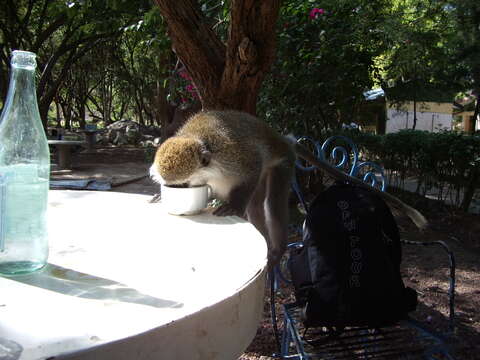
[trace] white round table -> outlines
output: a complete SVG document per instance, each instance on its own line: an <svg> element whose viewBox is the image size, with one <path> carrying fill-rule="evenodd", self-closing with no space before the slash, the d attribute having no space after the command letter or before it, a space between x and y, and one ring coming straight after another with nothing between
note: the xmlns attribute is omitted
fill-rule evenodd
<svg viewBox="0 0 480 360"><path fill-rule="evenodd" d="M216 217L207 212L193 216L175 216L167 214L160 203L148 203L149 196L109 192L71 191L49 191L49 229L50 249L49 264L41 271L33 274L6 278L0 276L0 359L113 359L118 360L167 359L172 360L189 359L236 359L245 349L254 337L263 309L267 251L265 240L252 225L237 217Z"/></svg>

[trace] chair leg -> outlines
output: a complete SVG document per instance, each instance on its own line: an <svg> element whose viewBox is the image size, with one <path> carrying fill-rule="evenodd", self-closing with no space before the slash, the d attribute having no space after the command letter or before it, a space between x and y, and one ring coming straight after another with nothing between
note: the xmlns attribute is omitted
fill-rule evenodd
<svg viewBox="0 0 480 360"><path fill-rule="evenodd" d="M281 345L278 328L277 324L277 320L275 304L276 281L275 270L273 269L269 271L270 289L270 296L271 316L272 326L274 334L277 350L281 355Z"/></svg>

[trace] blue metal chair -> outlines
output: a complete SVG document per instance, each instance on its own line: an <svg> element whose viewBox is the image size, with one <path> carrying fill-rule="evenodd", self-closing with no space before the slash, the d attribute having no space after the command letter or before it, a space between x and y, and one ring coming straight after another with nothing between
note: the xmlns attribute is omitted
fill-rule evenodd
<svg viewBox="0 0 480 360"><path fill-rule="evenodd" d="M411 317L392 326L379 328L359 327L348 327L338 336L328 336L324 329L320 328L313 330L309 328L309 338L317 338L316 342L309 341L301 334L304 330L301 318L301 309L295 302L281 305L283 316L283 325L280 332L278 328L275 304L276 291L279 291L278 280L290 284L287 266L279 266L271 273L271 307L272 323L279 352L278 356L282 359L392 359L453 359L446 340L454 331L455 271L455 261L453 253L443 241L422 242L402 240L402 244L428 247L433 246L440 246L446 253L448 258L450 270L450 281L448 294L449 310L449 329L447 334L440 334L433 331L423 324ZM360 177L366 182L384 191L386 186L383 170L379 165L371 162L359 162L358 149L350 139L342 136L333 136L321 144L307 137L302 137L297 141L310 143L317 158L323 161L329 161L331 165L343 170L350 176ZM304 209L309 208L307 204L298 181L294 179L292 187L300 203ZM297 163L297 170L306 173L316 170L314 166L307 166ZM303 242L296 242L289 245L289 249L301 247ZM343 146L334 146L337 141L342 141Z"/></svg>

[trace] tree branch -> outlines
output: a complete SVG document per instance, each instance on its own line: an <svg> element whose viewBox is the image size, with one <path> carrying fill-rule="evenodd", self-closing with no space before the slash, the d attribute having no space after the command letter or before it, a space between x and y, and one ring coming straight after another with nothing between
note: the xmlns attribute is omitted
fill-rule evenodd
<svg viewBox="0 0 480 360"><path fill-rule="evenodd" d="M13 36L14 31L10 31L9 27L5 24L1 22L0 23L0 29L3 33L4 37L3 38L3 43L9 47L10 48L17 48L17 40L14 35Z"/></svg>
<svg viewBox="0 0 480 360"><path fill-rule="evenodd" d="M31 14L32 14L33 4L34 6L34 0L29 0L26 13L22 20L21 24L20 25L21 31L24 32L28 31L26 28L29 23Z"/></svg>
<svg viewBox="0 0 480 360"><path fill-rule="evenodd" d="M40 34L43 27L44 22L46 18L46 14L49 4L52 1L50 0L45 0L40 14L39 21L36 32Z"/></svg>
<svg viewBox="0 0 480 360"><path fill-rule="evenodd" d="M66 22L67 17L65 13L62 13L43 31L40 33L32 47L32 52L37 52L41 45L58 29L63 26Z"/></svg>
<svg viewBox="0 0 480 360"><path fill-rule="evenodd" d="M203 14L196 0L175 1L167 0L155 0L161 12L167 23L171 40L178 56L195 82L204 109L234 109L248 112L252 114L256 114L256 104L259 90L264 78L272 63L275 55L276 37L275 31L281 0L230 0L230 25L227 43L226 47L218 38Z"/></svg>
<svg viewBox="0 0 480 360"><path fill-rule="evenodd" d="M275 57L276 43L276 34L275 29L281 1L277 0L232 0L231 7L231 20L227 45L226 65L221 84L221 92L226 100L225 106L229 107L236 102L235 99L242 98L253 101L249 93L258 93L263 80ZM255 103L239 104L245 110L255 114ZM245 79L253 77L256 79L246 82Z"/></svg>
<svg viewBox="0 0 480 360"><path fill-rule="evenodd" d="M18 10L15 3L11 1L13 0L8 0L6 3L10 11L11 19L13 19L13 24L10 25L14 25L17 27L13 30L17 35L17 39L19 43L20 47L24 47L26 45L22 42L25 38L28 42L31 42L31 35L28 31L23 25L23 22L22 22L19 17ZM23 34L24 36L21 35Z"/></svg>
<svg viewBox="0 0 480 360"><path fill-rule="evenodd" d="M167 22L169 35L172 41L174 50L182 62L193 79L201 97L203 97L209 92L215 91L219 86L225 63L225 54L226 50L224 45L217 36L203 15L196 0L192 0L174 1L170 0L156 0L162 15Z"/></svg>
<svg viewBox="0 0 480 360"><path fill-rule="evenodd" d="M71 50L60 73L50 87L50 90L43 95L41 99L42 104L50 104L62 82L63 82L68 72L74 63L84 56L87 52L91 50L100 42L106 39L99 36L99 38L93 42L90 43L78 50L73 50L77 46L68 46L68 49ZM79 44L84 43L81 41L76 42ZM59 59L57 58L55 61ZM43 81L43 75L42 78Z"/></svg>
<svg viewBox="0 0 480 360"><path fill-rule="evenodd" d="M114 31L109 33L104 33L82 38L74 42L67 44L70 36L67 33L61 44L55 53L51 56L43 70L41 78L38 85L38 92L43 93L48 79L50 78L52 70L54 66L60 58L68 52L72 50L74 55L68 57L72 60L71 62L67 61L62 69L62 75L64 68L67 72L71 65L93 47L100 41L111 37L119 33L119 31ZM80 48L81 44L85 47ZM75 55L76 51L77 55Z"/></svg>

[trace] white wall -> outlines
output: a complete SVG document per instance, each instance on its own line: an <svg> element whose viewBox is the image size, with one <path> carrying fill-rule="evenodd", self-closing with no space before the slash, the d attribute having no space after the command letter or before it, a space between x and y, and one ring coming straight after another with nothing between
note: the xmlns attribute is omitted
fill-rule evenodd
<svg viewBox="0 0 480 360"><path fill-rule="evenodd" d="M450 130L452 127L452 122L453 118L451 114L447 114L430 112L425 112L417 111L417 119L416 130L424 130L433 132L437 132L441 130ZM413 111L400 111L390 107L387 111L386 133L396 132L402 129L412 129L413 125L414 114Z"/></svg>

